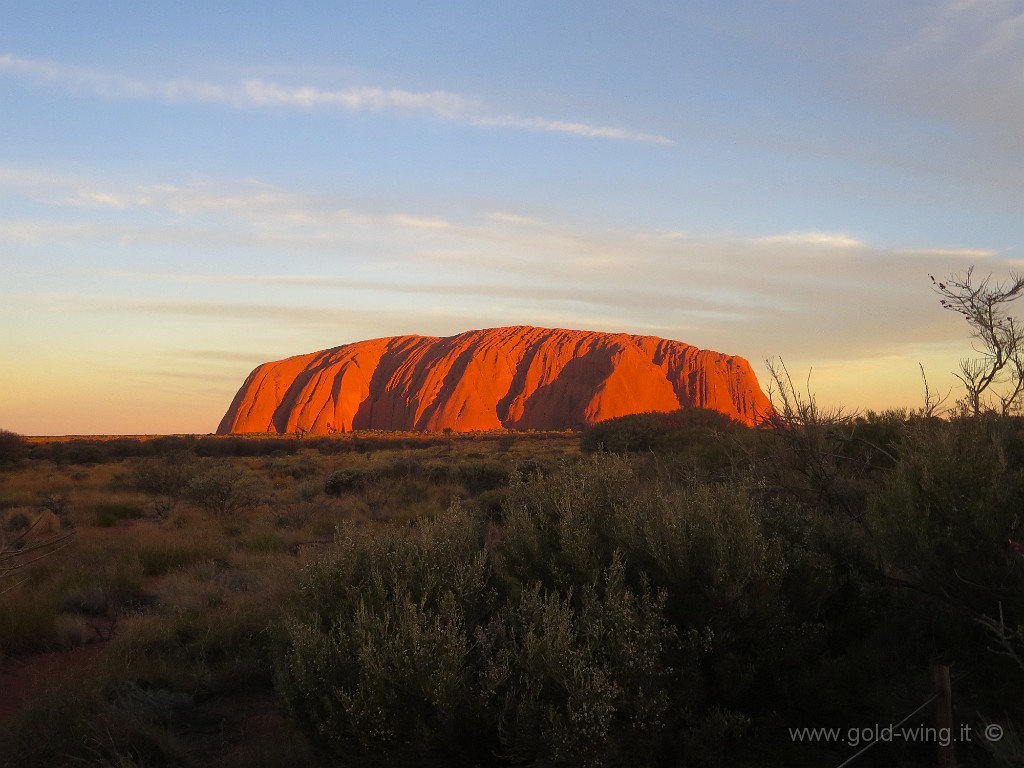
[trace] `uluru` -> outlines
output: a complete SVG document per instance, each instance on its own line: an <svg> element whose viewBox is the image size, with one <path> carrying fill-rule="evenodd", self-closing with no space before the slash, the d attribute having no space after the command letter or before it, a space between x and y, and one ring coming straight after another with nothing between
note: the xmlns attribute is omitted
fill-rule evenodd
<svg viewBox="0 0 1024 768"><path fill-rule="evenodd" d="M306 432L316 434L366 429L417 431L481 431L505 428L546 430L565 429L641 412L668 412L690 407L714 409L748 425L761 421L773 410L747 360L652 336L518 326L471 331L448 337L404 335L357 342L260 365L245 380L220 423L217 434Z"/></svg>

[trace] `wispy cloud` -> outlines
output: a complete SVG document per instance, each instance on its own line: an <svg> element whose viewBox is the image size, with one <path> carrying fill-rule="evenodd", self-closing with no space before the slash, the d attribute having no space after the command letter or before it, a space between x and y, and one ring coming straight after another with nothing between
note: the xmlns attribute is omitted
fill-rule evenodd
<svg viewBox="0 0 1024 768"><path fill-rule="evenodd" d="M178 214L223 213L237 213L242 214L272 211L276 212L289 211L303 203L300 195L278 191L267 186L251 182L229 191L219 189L211 182L200 181L187 185L130 185L102 188L89 184L78 186L57 201L61 204L76 207L96 209L108 208L121 210L134 209L162 210Z"/></svg>
<svg viewBox="0 0 1024 768"><path fill-rule="evenodd" d="M433 218L403 214L395 214L390 217L394 222L410 229L436 232L448 229L452 226L448 221L440 218Z"/></svg>
<svg viewBox="0 0 1024 768"><path fill-rule="evenodd" d="M543 223L539 219L515 213L503 211L493 211L488 214L488 218L494 221L517 225L535 226Z"/></svg>
<svg viewBox="0 0 1024 768"><path fill-rule="evenodd" d="M938 248L905 248L894 251L899 255L912 256L924 256L957 257L969 259L989 259L997 255L997 251L992 249L966 248L957 248L942 247Z"/></svg>
<svg viewBox="0 0 1024 768"><path fill-rule="evenodd" d="M469 122L478 126L519 128L534 131L563 133L592 138L603 138L651 143L669 146L675 143L665 136L642 132L636 132L613 127L596 126L574 121L556 120L539 117L523 117L512 115L491 116L479 115L469 117Z"/></svg>
<svg viewBox="0 0 1024 768"><path fill-rule="evenodd" d="M785 234L768 236L756 238L755 242L767 244L777 244L795 246L816 246L834 248L848 248L861 247L866 245L859 240L844 233L832 233L816 231L809 231L805 232L792 232Z"/></svg>
<svg viewBox="0 0 1024 768"><path fill-rule="evenodd" d="M0 221L0 241L4 240L29 244L42 243L51 243L57 241L116 238L123 231L116 227L95 223L54 221L46 219L26 219L16 220Z"/></svg>
<svg viewBox="0 0 1024 768"><path fill-rule="evenodd" d="M309 108L324 107L338 107L353 111L373 111L400 110L423 111L440 117L455 118L473 107L473 103L459 95L445 91L413 92L396 89L387 90L379 88L356 87L343 90L325 90L309 86L287 87L259 80L245 80L234 94L222 100L235 106L256 106L263 107L286 106Z"/></svg>
<svg viewBox="0 0 1024 768"><path fill-rule="evenodd" d="M154 81L22 57L8 53L0 55L0 72L64 88L71 92L92 94L112 99L156 100L171 103L189 102L215 104L238 108L269 108L338 109L353 112L398 112L417 113L470 126L489 128L505 128L594 138L667 145L674 143L669 137L653 133L566 119L508 114L493 111L476 99L443 90L423 91L357 86L341 89L332 89L309 85L291 86L259 79L246 79L239 82L224 84L183 77Z"/></svg>

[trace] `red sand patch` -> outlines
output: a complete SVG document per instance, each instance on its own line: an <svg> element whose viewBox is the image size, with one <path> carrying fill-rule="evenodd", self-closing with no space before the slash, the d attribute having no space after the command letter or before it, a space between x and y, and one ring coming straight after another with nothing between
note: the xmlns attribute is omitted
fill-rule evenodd
<svg viewBox="0 0 1024 768"><path fill-rule="evenodd" d="M86 670L100 659L105 651L105 643L95 642L87 645L67 650L42 653L5 660L0 668L0 724L4 723L33 695L59 679L74 676Z"/></svg>

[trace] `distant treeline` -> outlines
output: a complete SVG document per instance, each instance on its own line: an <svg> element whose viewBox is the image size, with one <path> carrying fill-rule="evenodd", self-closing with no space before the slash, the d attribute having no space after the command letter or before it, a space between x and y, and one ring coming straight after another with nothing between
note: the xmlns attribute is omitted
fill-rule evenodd
<svg viewBox="0 0 1024 768"><path fill-rule="evenodd" d="M106 437L32 438L25 441L23 453L27 458L52 461L59 464L80 464L101 463L129 458L160 456L183 451L203 457L255 457L293 454L311 449L323 454L362 453L384 450L418 450L447 444L454 440L471 440L511 444L524 437L532 440L565 439L573 433L558 432L420 433L371 431L363 433L339 433L327 436L316 436L305 434L267 435L179 435L127 437Z"/></svg>

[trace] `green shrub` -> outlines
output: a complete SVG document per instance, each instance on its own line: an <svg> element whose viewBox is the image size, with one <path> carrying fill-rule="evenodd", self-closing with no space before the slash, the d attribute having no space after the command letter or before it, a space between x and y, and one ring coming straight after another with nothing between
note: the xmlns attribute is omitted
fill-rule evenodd
<svg viewBox="0 0 1024 768"><path fill-rule="evenodd" d="M486 651L483 679L484 693L498 712L496 727L501 758L515 764L602 766L649 764L674 752L680 713L672 711L673 700L692 694L695 653L685 652L674 628L664 619L665 592L634 591L626 586L623 563L617 556L597 581L575 592L555 593L535 584L509 603L478 636Z"/></svg>
<svg viewBox="0 0 1024 768"><path fill-rule="evenodd" d="M481 665L473 635L490 610L493 597L486 557L474 520L465 511L457 508L415 527L376 532L349 524L340 527L334 552L310 565L303 587L303 598L286 627L287 641L277 666L277 686L291 715L316 742L352 764L415 765L422 762L468 764L487 758L486 710L479 700L475 672Z"/></svg>
<svg viewBox="0 0 1024 768"><path fill-rule="evenodd" d="M69 463L89 465L99 463L105 460L106 456L101 446L92 441L75 440L70 443L65 454L65 458Z"/></svg>
<svg viewBox="0 0 1024 768"><path fill-rule="evenodd" d="M484 492L477 496L474 500L475 505L481 510L485 517L495 520L501 520L503 516L505 506L507 502L508 492L507 486Z"/></svg>

